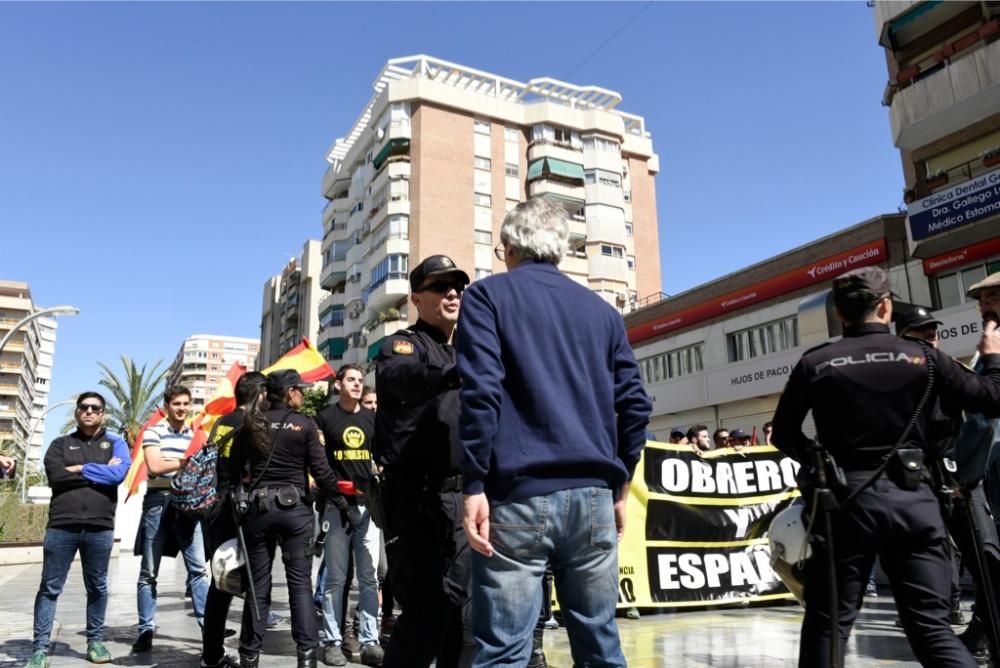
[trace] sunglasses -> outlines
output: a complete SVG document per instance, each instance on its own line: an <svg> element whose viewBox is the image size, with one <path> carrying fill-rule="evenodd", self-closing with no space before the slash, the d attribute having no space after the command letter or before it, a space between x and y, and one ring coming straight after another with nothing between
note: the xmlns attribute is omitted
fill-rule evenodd
<svg viewBox="0 0 1000 668"><path fill-rule="evenodd" d="M77 411L83 414L90 413L100 414L104 412L104 408L102 406L93 404L81 404L77 406Z"/></svg>
<svg viewBox="0 0 1000 668"><path fill-rule="evenodd" d="M450 291L455 290L460 296L466 287L463 283L455 281L440 281L428 284L419 289L418 292L424 292L429 291L438 294L446 294Z"/></svg>

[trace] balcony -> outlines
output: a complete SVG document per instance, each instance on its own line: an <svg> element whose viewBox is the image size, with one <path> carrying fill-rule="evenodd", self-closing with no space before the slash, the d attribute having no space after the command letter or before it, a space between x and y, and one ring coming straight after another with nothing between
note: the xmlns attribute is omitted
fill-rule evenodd
<svg viewBox="0 0 1000 668"><path fill-rule="evenodd" d="M405 156L408 158L410 150L410 138L397 138L388 140L377 153L373 155L372 165L375 170L379 170L387 160Z"/></svg>
<svg viewBox="0 0 1000 668"><path fill-rule="evenodd" d="M962 56L943 61L923 75L915 74L910 83L891 96L890 115L894 144L901 149L918 149L995 114L1000 107L1000 41L993 41Z"/></svg>
<svg viewBox="0 0 1000 668"><path fill-rule="evenodd" d="M398 161L389 161L384 169L380 170L375 176L370 184L371 192L376 193L388 184L390 180L409 180L411 175L411 165L409 161Z"/></svg>
<svg viewBox="0 0 1000 668"><path fill-rule="evenodd" d="M379 342L387 336L391 335L398 331L407 327L408 323L405 317L393 320L388 320L375 324L373 328L368 331L368 340L374 342Z"/></svg>
<svg viewBox="0 0 1000 668"><path fill-rule="evenodd" d="M573 185L564 183L550 179L542 179L531 182L528 188L530 197L540 196L559 201L567 200L574 202L581 202L585 201L585 191L583 185Z"/></svg>
<svg viewBox="0 0 1000 668"><path fill-rule="evenodd" d="M369 294L367 301L368 307L373 312L377 312L395 306L395 304L404 299L409 295L409 281L404 277L397 278L389 278L372 290Z"/></svg>
<svg viewBox="0 0 1000 668"><path fill-rule="evenodd" d="M404 195L393 195L388 198L383 205L379 205L377 209L373 209L370 227L373 230L377 228L389 217L395 215L410 215L410 202L408 196Z"/></svg>
<svg viewBox="0 0 1000 668"><path fill-rule="evenodd" d="M321 184L321 195L329 199L334 199L334 195L338 194L342 191L346 192L349 185L350 179L349 175L343 174L338 174L337 163L329 165L323 176Z"/></svg>
<svg viewBox="0 0 1000 668"><path fill-rule="evenodd" d="M625 246L627 238L624 221L623 220L599 216L588 216L586 226L587 238L588 242L601 242L608 243L620 246Z"/></svg>
<svg viewBox="0 0 1000 668"><path fill-rule="evenodd" d="M366 254L368 266L376 266L390 254L401 254L408 255L410 246L407 234L386 235L384 232L376 238Z"/></svg>
<svg viewBox="0 0 1000 668"><path fill-rule="evenodd" d="M320 286L324 289L329 290L333 290L346 281L347 273L346 258L338 260L335 259L324 267L321 274Z"/></svg>
<svg viewBox="0 0 1000 668"><path fill-rule="evenodd" d="M383 136L377 139L372 151L373 161L378 156L389 146L394 142L399 143L404 140L408 143L411 137L411 126L410 119L397 119L390 122L386 128L377 130L383 132ZM377 170L380 165L374 166Z"/></svg>
<svg viewBox="0 0 1000 668"><path fill-rule="evenodd" d="M627 279L627 265L624 258L611 257L598 253L589 255L588 262L589 276L591 280L605 280L625 283Z"/></svg>
<svg viewBox="0 0 1000 668"><path fill-rule="evenodd" d="M563 143L556 143L543 140L539 140L531 143L528 149L528 161L531 162L539 159L548 157L571 163L582 164L583 160L582 150Z"/></svg>
<svg viewBox="0 0 1000 668"><path fill-rule="evenodd" d="M559 265L559 269L568 274L573 274L585 277L588 276L589 268L587 257L580 257L576 255L567 255L562 258Z"/></svg>
<svg viewBox="0 0 1000 668"><path fill-rule="evenodd" d="M588 204L603 204L621 209L623 209L624 205L622 190L620 185L610 185L614 181L603 182L597 179L597 183L587 184L585 188L585 196Z"/></svg>

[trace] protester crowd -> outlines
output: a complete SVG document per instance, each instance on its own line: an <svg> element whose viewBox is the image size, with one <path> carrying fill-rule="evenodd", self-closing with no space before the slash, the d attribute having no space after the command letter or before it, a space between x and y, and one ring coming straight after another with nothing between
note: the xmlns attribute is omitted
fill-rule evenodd
<svg viewBox="0 0 1000 668"><path fill-rule="evenodd" d="M569 242L566 212L560 205L536 198L516 206L504 220L496 253L509 271L475 282L446 255L428 256L408 275L417 322L385 339L376 358L374 388L364 385L365 369L348 363L335 372L329 402L312 418L301 413L308 384L294 368L244 373L234 385L234 409L214 422L204 447L194 449L200 428L191 421L191 391L173 385L163 394L162 419L144 429L134 449L104 428L105 397L93 391L76 398L76 431L51 442L44 459L52 494L41 581L35 604L33 654L26 668L46 668L56 605L75 554L80 554L87 594L87 659L94 664L113 661L103 639L108 573L119 487L135 459L147 467L148 479L134 551L142 560L136 587L137 636L131 650L139 655L156 649L157 578L163 556L183 558L193 617L202 629L201 668L258 668L265 633L276 621L271 611L273 562L281 547L298 668L346 665L349 658L370 666L546 666L542 637L550 619L554 583L575 665L626 666L615 618L618 601L618 542L625 530L630 483L646 441L651 408L619 312L557 270ZM896 590L906 598L901 621L925 665L969 665L972 656L947 628L942 573L924 577L942 601L917 599L918 582L900 566L927 557L936 566L948 567L941 512L907 506L902 488L865 487L855 492L866 513L886 503L927 529L917 550L840 540L838 549L857 551L859 561L837 576L853 612L840 620L844 643L878 550ZM885 274L868 269L849 273L833 282L847 347L870 341L924 352L920 360L943 369L941 392L972 411L1000 414L1000 344L984 334L980 376L966 371L933 348L938 321L916 305L892 305ZM773 444L805 466L817 444L800 432L806 411L814 408L821 443L847 443L867 406L855 408L847 425L830 418L829 406L854 394L804 380L816 368L799 363L772 421L746 431L698 424L670 429L669 440L699 453ZM980 518L975 548L967 525L947 525L964 561L978 549L977 580L1000 566L1000 551L988 503L998 466L983 456L976 473L954 474L954 500ZM837 645L822 627L827 601L816 565L810 567L801 665L821 665ZM973 622L962 639L979 655L986 653L989 592L980 585ZM970 421L951 411L939 441L952 443L938 453L944 460L964 458L959 430ZM243 597L238 657L225 654L228 614L234 596ZM986 309L1000 307L1000 275L993 275L969 292ZM862 451L844 450L848 478L871 472ZM923 387L922 370L909 356L906 381L913 390ZM882 392L870 376L854 390ZM885 336L893 318L900 338ZM830 392L821 404L811 393ZM830 354L822 347L804 356Z"/></svg>

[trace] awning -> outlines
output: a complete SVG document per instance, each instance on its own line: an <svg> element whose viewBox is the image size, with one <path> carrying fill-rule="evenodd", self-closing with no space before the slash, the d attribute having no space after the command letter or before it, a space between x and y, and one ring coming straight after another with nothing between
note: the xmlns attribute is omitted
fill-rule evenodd
<svg viewBox="0 0 1000 668"><path fill-rule="evenodd" d="M530 164L528 168L527 177L528 181L539 177L542 173L545 161L545 158L534 161Z"/></svg>
<svg viewBox="0 0 1000 668"><path fill-rule="evenodd" d="M408 151L410 140L407 138L395 138L389 140L379 153L373 159L373 166L377 171L391 154L401 154Z"/></svg>
<svg viewBox="0 0 1000 668"><path fill-rule="evenodd" d="M320 351L326 359L331 360L337 358L342 357L347 348L346 339L342 337L328 339L320 348Z"/></svg>
<svg viewBox="0 0 1000 668"><path fill-rule="evenodd" d="M384 336L383 338L372 344L368 347L366 360L369 361L373 360L378 354L381 348L385 338Z"/></svg>
<svg viewBox="0 0 1000 668"><path fill-rule="evenodd" d="M584 180L584 171L582 165L577 164L564 161L553 158L546 158L548 170L551 174L573 179Z"/></svg>

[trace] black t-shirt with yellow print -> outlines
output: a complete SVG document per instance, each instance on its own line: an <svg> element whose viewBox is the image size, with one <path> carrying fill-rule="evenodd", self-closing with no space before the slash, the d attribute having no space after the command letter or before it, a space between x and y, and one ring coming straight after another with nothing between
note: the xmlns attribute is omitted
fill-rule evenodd
<svg viewBox="0 0 1000 668"><path fill-rule="evenodd" d="M367 489L372 476L372 449L374 441L375 421L375 412L361 407L356 413L349 413L342 408L338 402L328 406L316 415L315 419L323 438L326 452L332 469L340 481L339 485L345 496L352 497L357 489Z"/></svg>

